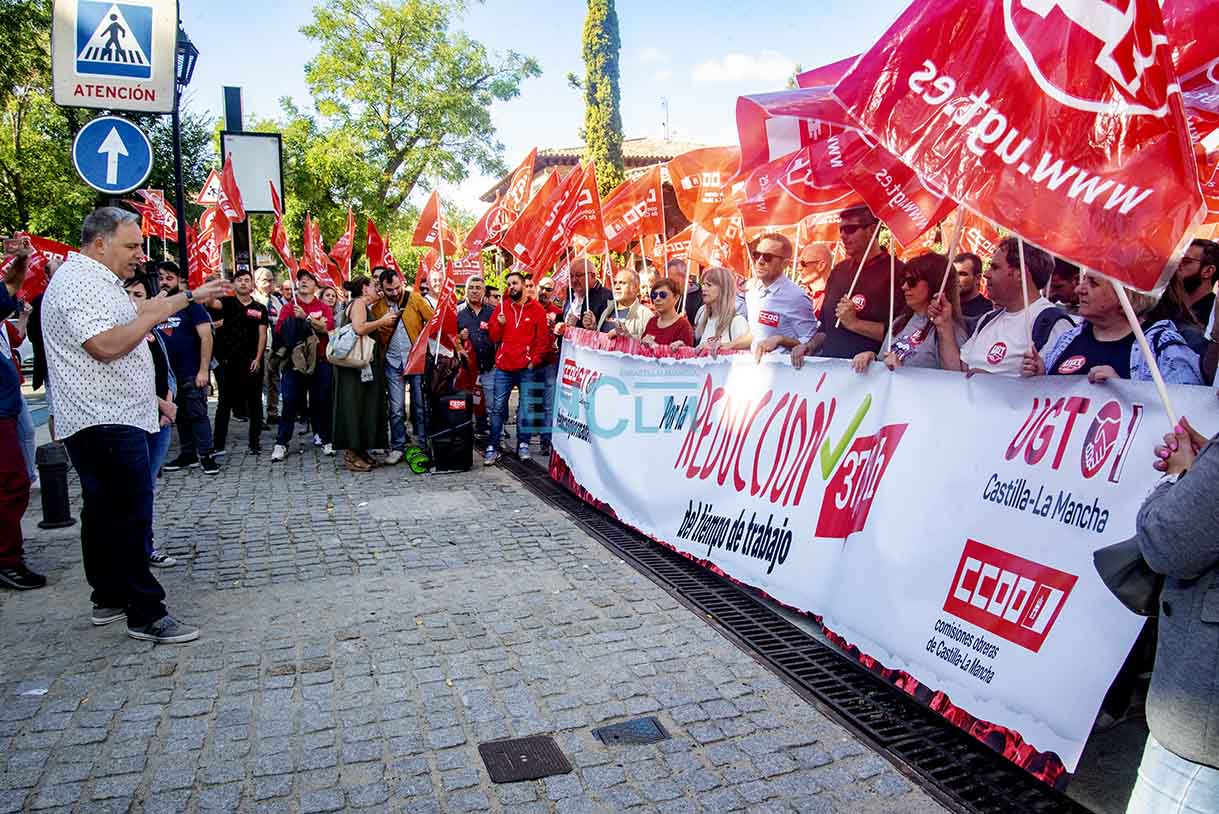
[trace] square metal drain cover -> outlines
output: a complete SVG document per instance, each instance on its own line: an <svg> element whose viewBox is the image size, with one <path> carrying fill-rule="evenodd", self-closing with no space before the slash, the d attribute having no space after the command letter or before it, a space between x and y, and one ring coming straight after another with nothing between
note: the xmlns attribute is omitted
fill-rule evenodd
<svg viewBox="0 0 1219 814"><path fill-rule="evenodd" d="M488 742L479 745L479 751L493 783L507 783L544 778L550 776L571 773L572 767L552 737L545 736L533 736L524 738Z"/></svg>
<svg viewBox="0 0 1219 814"><path fill-rule="evenodd" d="M645 744L658 742L669 738L668 733L656 717L650 716L603 727L593 730L592 734L606 745L631 744Z"/></svg>

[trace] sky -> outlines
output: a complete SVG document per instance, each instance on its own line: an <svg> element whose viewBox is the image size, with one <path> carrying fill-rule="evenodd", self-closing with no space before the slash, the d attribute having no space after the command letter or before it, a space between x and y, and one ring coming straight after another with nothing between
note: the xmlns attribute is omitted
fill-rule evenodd
<svg viewBox="0 0 1219 814"><path fill-rule="evenodd" d="M624 137L664 137L664 98L668 101L670 138L709 145L733 144L737 141L734 112L737 96L781 89L797 64L808 70L861 52L878 38L906 4L893 0L833 4L820 0L755 2L719 0L619 0L621 99ZM290 96L305 110L312 107L303 67L318 52L315 44L298 32L311 19L313 4L299 0L179 0L183 26L201 53L189 93L191 106L220 115L222 85L242 86L246 117L279 116L279 97ZM566 84L568 71L583 77L581 40L586 4L577 0L487 0L473 4L458 25L494 52L513 50L533 57L541 64L542 76L524 81L520 97L496 105L492 114L507 166L516 165L532 147L576 146L583 117L583 96ZM459 186L441 186L441 196L478 216L486 206L477 199L498 179L482 176L472 169L472 176ZM417 191L411 201L420 205L425 194Z"/></svg>

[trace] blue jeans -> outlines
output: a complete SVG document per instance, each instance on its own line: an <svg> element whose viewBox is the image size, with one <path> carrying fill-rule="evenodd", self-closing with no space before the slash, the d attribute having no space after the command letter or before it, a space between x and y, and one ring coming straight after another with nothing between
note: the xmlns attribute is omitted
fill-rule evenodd
<svg viewBox="0 0 1219 814"><path fill-rule="evenodd" d="M539 425L537 430L543 444L550 444L553 424L555 388L558 371L558 365L557 360L553 365L533 370L535 387L539 392L540 403L539 410L535 415L539 416Z"/></svg>
<svg viewBox="0 0 1219 814"><path fill-rule="evenodd" d="M1127 814L1200 814L1219 811L1219 769L1197 764L1178 756L1160 745L1153 736L1149 735L1139 768L1137 780L1128 805Z"/></svg>
<svg viewBox="0 0 1219 814"><path fill-rule="evenodd" d="M178 388L176 396L177 420L181 455L200 457L210 455L213 449L213 440L211 423L208 414L206 388L198 388L195 384L194 376L178 376Z"/></svg>
<svg viewBox="0 0 1219 814"><path fill-rule="evenodd" d="M530 415L530 407L533 400L530 388L533 381L533 372L528 369L513 371L505 371L497 368L494 372L494 394L491 404L489 447L498 449L507 415L509 399L514 386L520 390L517 419L518 443L527 445L531 437L532 423Z"/></svg>
<svg viewBox="0 0 1219 814"><path fill-rule="evenodd" d="M35 454L36 430L28 404L23 396L21 400L21 411L17 418L17 436L22 449L28 475L31 483L36 479Z"/></svg>
<svg viewBox="0 0 1219 814"><path fill-rule="evenodd" d="M406 449L407 436L406 427L406 403L405 392L406 384L402 375L404 364L396 364L387 360L385 366L388 403L388 413L390 433L390 448L403 453Z"/></svg>
<svg viewBox="0 0 1219 814"><path fill-rule="evenodd" d="M147 545L151 535L154 495L149 452L151 434L130 425L100 425L79 430L64 441L67 451L80 480L83 502L80 514L83 563L95 606L126 609L129 627L141 627L166 616L164 590L150 572Z"/></svg>
<svg viewBox="0 0 1219 814"><path fill-rule="evenodd" d="M161 468L168 454L172 438L172 425L162 426L158 433L148 435L149 467L151 481L155 497L157 479ZM150 524L146 547L148 555L151 556L155 546L151 522Z"/></svg>
<svg viewBox="0 0 1219 814"><path fill-rule="evenodd" d="M281 382L281 393L283 400L283 409L277 429L276 445L286 446L292 437L304 392L308 393L310 417L314 432L319 436L324 444L331 442L332 400L332 371L329 364L319 359L312 374L306 375L295 370L284 369Z"/></svg>

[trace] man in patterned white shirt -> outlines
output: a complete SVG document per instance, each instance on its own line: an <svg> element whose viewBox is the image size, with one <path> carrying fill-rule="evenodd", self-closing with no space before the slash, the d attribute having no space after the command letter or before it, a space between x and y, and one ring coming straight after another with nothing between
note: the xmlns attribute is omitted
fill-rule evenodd
<svg viewBox="0 0 1219 814"><path fill-rule="evenodd" d="M122 282L139 271L143 253L138 216L121 209L106 206L91 213L83 222L80 253L72 253L48 286L43 303L43 326L50 378L56 395L56 431L66 446L82 486L81 538L84 569L92 590L92 623L100 626L126 618L130 637L162 643L179 643L198 639L199 631L172 618L165 609L165 592L149 570L146 543L152 533L153 484L148 455L148 436L160 429L152 359L143 346L149 331L198 297L206 301L225 292L227 284L217 279L191 292L155 297L136 310L124 290Z"/></svg>

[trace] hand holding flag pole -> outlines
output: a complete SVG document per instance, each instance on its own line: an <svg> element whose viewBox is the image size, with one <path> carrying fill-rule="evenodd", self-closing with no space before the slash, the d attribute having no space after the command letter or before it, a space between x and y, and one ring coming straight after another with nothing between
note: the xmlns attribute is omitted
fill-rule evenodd
<svg viewBox="0 0 1219 814"><path fill-rule="evenodd" d="M862 270L867 261L872 249L875 244L880 228L881 222L877 221L867 247L860 262L849 289L845 296L849 299L853 294L862 272ZM840 327L841 323L841 319L835 319L835 328Z"/></svg>

